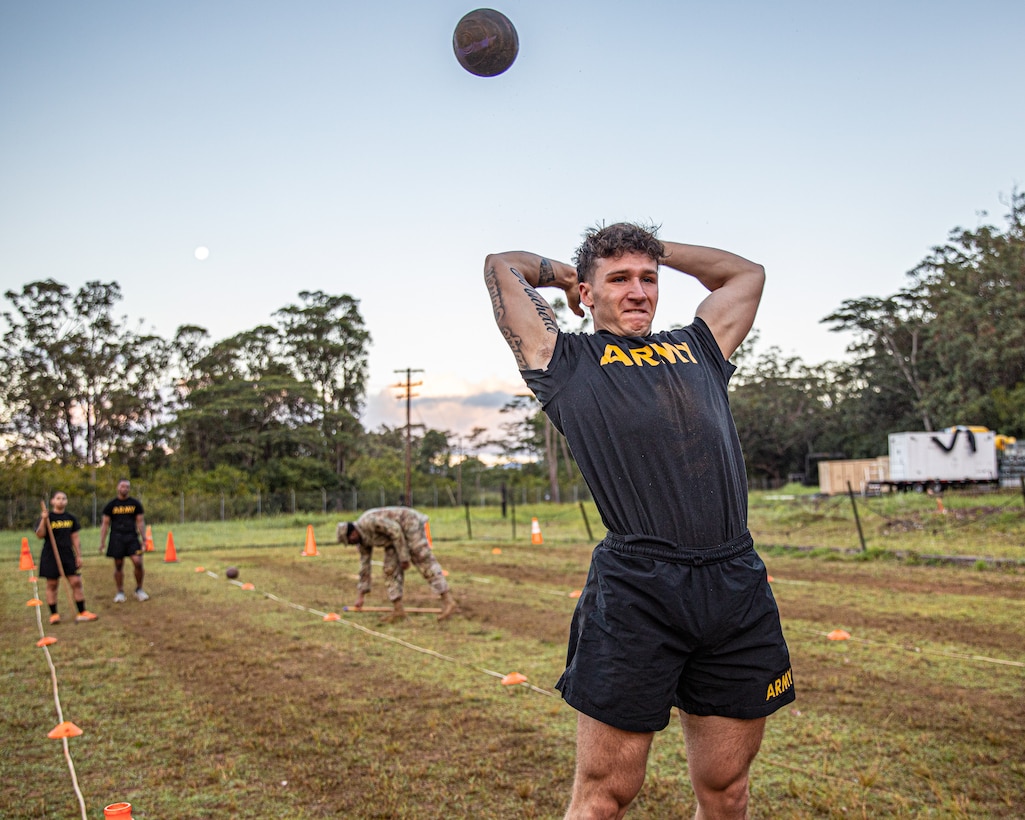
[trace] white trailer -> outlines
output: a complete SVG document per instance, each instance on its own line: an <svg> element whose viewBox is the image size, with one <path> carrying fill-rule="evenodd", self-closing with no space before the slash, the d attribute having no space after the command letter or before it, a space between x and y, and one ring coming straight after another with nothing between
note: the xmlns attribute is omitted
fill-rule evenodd
<svg viewBox="0 0 1025 820"><path fill-rule="evenodd" d="M937 432L904 432L889 434L889 477L885 484L897 490L941 490L948 487L964 487L972 485L996 483L1000 479L994 432L973 430L965 426Z"/></svg>

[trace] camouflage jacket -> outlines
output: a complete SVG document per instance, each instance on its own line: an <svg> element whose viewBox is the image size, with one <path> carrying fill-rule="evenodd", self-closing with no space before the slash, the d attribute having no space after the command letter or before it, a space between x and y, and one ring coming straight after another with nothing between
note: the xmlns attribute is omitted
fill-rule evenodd
<svg viewBox="0 0 1025 820"><path fill-rule="evenodd" d="M416 510L408 507L384 507L367 510L355 523L360 535L361 544L369 549L376 546L385 548L391 546L395 548L400 562L406 563L410 561L409 541L417 539L428 517Z"/></svg>

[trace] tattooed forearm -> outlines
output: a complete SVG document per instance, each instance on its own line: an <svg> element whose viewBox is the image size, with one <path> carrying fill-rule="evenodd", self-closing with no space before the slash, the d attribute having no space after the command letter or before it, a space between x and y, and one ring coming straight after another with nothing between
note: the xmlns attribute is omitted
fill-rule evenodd
<svg viewBox="0 0 1025 820"><path fill-rule="evenodd" d="M553 267L548 259L542 258L540 262L540 268L538 280L538 287L552 284L555 280L555 275Z"/></svg>
<svg viewBox="0 0 1025 820"><path fill-rule="evenodd" d="M510 268L511 272L523 283L525 292L533 304L538 315L541 319L547 332L555 334L559 332L558 325L551 307L547 303L527 281L523 275L515 268ZM549 270L551 267L550 262L548 264ZM542 273L544 269L542 266Z"/></svg>
<svg viewBox="0 0 1025 820"><path fill-rule="evenodd" d="M516 363L518 370L524 370L528 368L528 364L522 350L522 341L520 337L512 333L511 329L504 325L499 325L500 330L515 358Z"/></svg>
<svg viewBox="0 0 1025 820"><path fill-rule="evenodd" d="M485 269L484 276L497 326L514 356L518 368L522 370L545 365L550 358L554 345L552 334L557 335L559 330L554 311L520 271L506 263L494 264L489 263ZM540 281L555 284L555 271L550 262L544 259L539 269ZM533 278L535 271L531 266L529 273Z"/></svg>
<svg viewBox="0 0 1025 820"><path fill-rule="evenodd" d="M505 316L505 309L495 267L491 267L485 274L486 285L492 302L492 306L496 321L501 325Z"/></svg>

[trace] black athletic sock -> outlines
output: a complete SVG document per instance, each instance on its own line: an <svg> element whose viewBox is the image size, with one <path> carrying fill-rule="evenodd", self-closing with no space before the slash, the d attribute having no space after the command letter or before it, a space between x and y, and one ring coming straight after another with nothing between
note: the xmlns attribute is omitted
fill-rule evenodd
<svg viewBox="0 0 1025 820"><path fill-rule="evenodd" d="M49 605L49 607L51 614L57 614L57 605L55 604L51 604L53 605Z"/></svg>
<svg viewBox="0 0 1025 820"><path fill-rule="evenodd" d="M81 601L75 601L79 613L85 612L85 600Z"/></svg>

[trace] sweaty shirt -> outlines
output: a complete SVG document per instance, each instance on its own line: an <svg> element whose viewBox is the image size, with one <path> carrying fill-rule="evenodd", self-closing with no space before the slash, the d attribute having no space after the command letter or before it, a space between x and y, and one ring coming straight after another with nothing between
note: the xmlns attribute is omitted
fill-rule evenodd
<svg viewBox="0 0 1025 820"><path fill-rule="evenodd" d="M558 334L552 360L546 370L525 370L520 373L555 426L565 436L607 528L615 534L644 536L694 550L719 545L744 533L747 528L747 486L745 465L728 401L727 385L736 367L724 359L708 326L698 317L688 327L641 337L621 337L603 330L593 334Z"/></svg>

